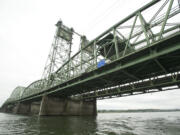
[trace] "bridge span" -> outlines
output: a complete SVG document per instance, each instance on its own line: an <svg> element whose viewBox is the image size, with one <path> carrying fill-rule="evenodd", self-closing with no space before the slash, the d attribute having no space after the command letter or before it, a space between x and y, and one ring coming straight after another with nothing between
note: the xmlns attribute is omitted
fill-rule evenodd
<svg viewBox="0 0 180 135"><path fill-rule="evenodd" d="M62 24L61 20L56 24L57 28L54 41L48 58L49 62L45 67L42 79L36 81L25 87L17 87L1 108L5 112L10 112L22 114L56 115L96 115L96 100L101 99L128 96L176 89L180 89L180 14L180 4L179 0L154 0L134 12L111 27L93 40L89 41L86 37L79 34L72 29ZM73 39L74 34L80 37L81 41L79 44L79 51L72 55L72 53ZM151 9L155 9L153 13Z"/></svg>

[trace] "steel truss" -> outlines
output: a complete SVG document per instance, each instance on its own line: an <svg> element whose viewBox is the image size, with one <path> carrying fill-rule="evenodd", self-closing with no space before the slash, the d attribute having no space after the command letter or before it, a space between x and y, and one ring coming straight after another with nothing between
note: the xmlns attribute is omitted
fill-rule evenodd
<svg viewBox="0 0 180 135"><path fill-rule="evenodd" d="M155 0L138 10L115 25L99 36L95 39L88 43L86 46L82 45L81 46L84 46L80 51L73 56L70 60L63 64L63 66L59 68L56 72L58 79L66 74L70 75L65 79L59 79L59 84L65 82L69 80L77 77L83 74L91 71L97 69L97 64L100 60L104 59L107 64L111 63L131 53L135 53L136 52L143 47L148 47L148 46L165 38L170 34L178 33L180 27L180 23L172 24L171 23L171 27L165 28L168 20L169 20L180 12L179 5L172 7L174 0L166 0L158 10L152 17L148 22L143 15L144 11L160 0ZM130 24L131 22L130 29L126 35L121 32L122 27L126 27L126 24ZM166 11L162 13L161 12L166 6L168 7ZM86 52L88 56L83 56L85 60L81 58ZM72 65L68 70L67 65ZM159 31L154 31L157 27ZM85 42L80 43L83 44Z"/></svg>
<svg viewBox="0 0 180 135"><path fill-rule="evenodd" d="M140 92L144 93L157 88L158 91L167 84L179 84L179 80L173 80L174 73L179 73L180 69L178 60L180 56L179 52L180 48L180 22L176 22L178 20L180 11L179 1L173 0L154 0L141 8L140 8L98 36L93 41L88 41L85 36L81 36L80 49L76 54L70 57L70 49L64 54L57 51L57 45L59 45L59 40L55 35L55 39L52 50L49 56L50 62L45 68L45 76L39 85L28 86L22 100L24 100L43 95L43 93L52 94L56 94L63 97L72 96L86 99L107 97L114 96L123 96L124 92L133 94L135 92ZM164 78L170 78L165 76L172 74L171 79L165 79L165 85L160 82L152 85L148 84L144 87L137 87L135 85L146 84L146 82L136 84L135 82L148 79L147 83L162 80L160 79L155 79L160 75L164 75ZM129 82L129 86L125 86L119 89L107 90L106 89L125 84ZM55 62L56 58L58 55L64 58L59 66L54 66L59 62ZM97 65L101 60L105 60L105 65L99 69ZM72 42L66 43L71 47ZM126 87L133 88L126 91ZM150 8L157 12L151 12ZM150 80L151 78L155 78L154 81ZM56 55L53 55L54 51L56 51ZM152 7L156 6L156 10Z"/></svg>

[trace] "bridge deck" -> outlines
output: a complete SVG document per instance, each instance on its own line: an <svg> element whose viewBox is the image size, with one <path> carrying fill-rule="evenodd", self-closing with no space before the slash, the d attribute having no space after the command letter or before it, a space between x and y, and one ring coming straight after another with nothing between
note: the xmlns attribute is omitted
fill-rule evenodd
<svg viewBox="0 0 180 135"><path fill-rule="evenodd" d="M167 38L157 42L147 47L145 47L135 52L130 54L100 68L95 70L88 73L85 73L78 77L42 92L42 93L35 95L22 100L29 100L29 99L42 96L43 93L46 93L50 95L57 96L65 97L69 96L88 92L101 89L118 85L136 81L154 77L161 75L175 72L180 71L180 60L179 62L180 54L180 32ZM172 76L171 76L164 79L163 85L159 83L160 87L165 86L170 86L173 84L179 84L179 81L172 82ZM153 85L149 88L156 88L159 86ZM137 91L144 91L144 89L142 88ZM179 75L175 78L179 79ZM147 87L149 87L149 83L148 81ZM146 83L142 84L146 86ZM163 79L158 79L160 81ZM126 92L129 93L129 91Z"/></svg>
<svg viewBox="0 0 180 135"><path fill-rule="evenodd" d="M60 88L56 90L61 96L61 93L66 96L72 95L85 92L86 91L90 91L96 89L102 89L102 86L107 87L130 82L140 80L151 77L169 73L179 71L180 69L180 60L179 62L180 53L179 48L180 50L180 32L172 37L170 37L167 39L156 43L135 53L130 54L127 56L116 61L101 68L83 75L67 82ZM72 83L72 88L71 86Z"/></svg>

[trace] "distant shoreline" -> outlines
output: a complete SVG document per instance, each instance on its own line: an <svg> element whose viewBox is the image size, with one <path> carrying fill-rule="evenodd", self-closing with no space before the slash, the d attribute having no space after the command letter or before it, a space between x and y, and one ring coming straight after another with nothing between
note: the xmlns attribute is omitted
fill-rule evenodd
<svg viewBox="0 0 180 135"><path fill-rule="evenodd" d="M138 110L134 109L132 110L99 110L96 112L101 113L126 113L124 112L128 113L132 113L137 112L135 113L140 112L171 112L180 111L180 109L136 109Z"/></svg>

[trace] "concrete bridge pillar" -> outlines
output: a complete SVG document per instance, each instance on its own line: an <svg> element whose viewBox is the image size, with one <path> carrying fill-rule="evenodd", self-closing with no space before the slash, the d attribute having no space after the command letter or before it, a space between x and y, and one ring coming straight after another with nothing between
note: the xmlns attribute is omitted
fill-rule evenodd
<svg viewBox="0 0 180 135"><path fill-rule="evenodd" d="M1 111L1 112L8 113L12 113L14 108L14 105L12 104L5 104L7 105L3 105Z"/></svg>
<svg viewBox="0 0 180 135"><path fill-rule="evenodd" d="M30 114L34 115L34 114L38 115L39 113L40 107L40 103L42 102L39 101L37 102L32 102L31 105Z"/></svg>
<svg viewBox="0 0 180 135"><path fill-rule="evenodd" d="M20 108L20 102L16 103L18 104L15 104L12 110L12 113L17 114Z"/></svg>
<svg viewBox="0 0 180 135"><path fill-rule="evenodd" d="M18 102L18 103L11 105L12 106L8 108L10 109L5 109L7 110L3 112L6 112L16 114L39 114L39 112L40 102Z"/></svg>
<svg viewBox="0 0 180 135"><path fill-rule="evenodd" d="M6 113L7 111L7 106L5 104L3 107L2 105L0 112L2 112Z"/></svg>
<svg viewBox="0 0 180 135"><path fill-rule="evenodd" d="M17 114L30 114L31 104L29 103L22 103L18 102L14 107L12 111L12 113Z"/></svg>
<svg viewBox="0 0 180 135"><path fill-rule="evenodd" d="M96 100L87 102L85 101L76 100L68 99L64 99L55 97L47 96L46 95L42 97L42 102L41 100L39 115L42 116L65 115L80 115L78 116L85 115L97 115L96 102Z"/></svg>

